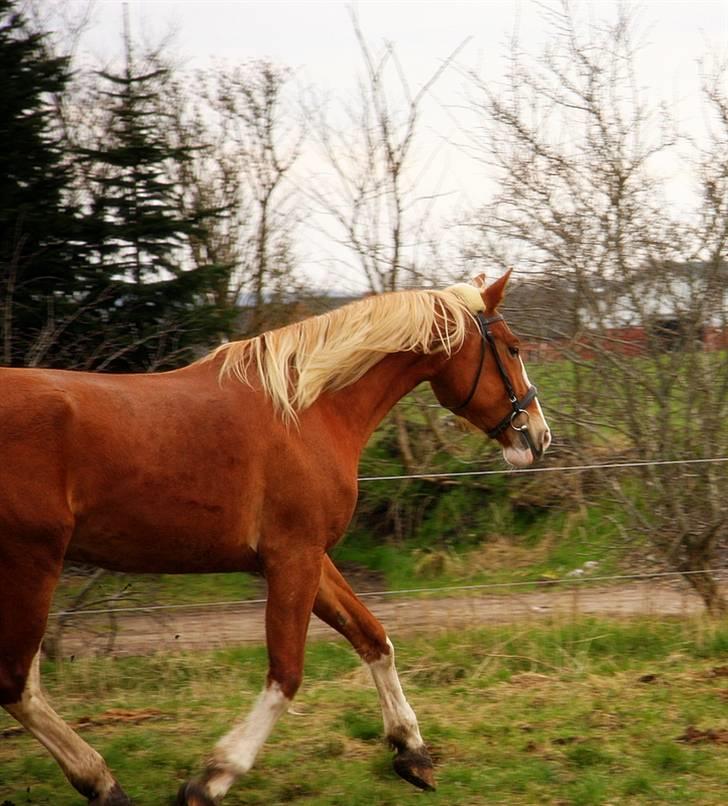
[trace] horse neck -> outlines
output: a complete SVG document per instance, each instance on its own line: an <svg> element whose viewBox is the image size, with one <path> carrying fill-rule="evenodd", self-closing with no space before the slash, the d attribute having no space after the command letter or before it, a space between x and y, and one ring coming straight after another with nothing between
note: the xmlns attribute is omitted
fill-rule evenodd
<svg viewBox="0 0 728 806"><path fill-rule="evenodd" d="M388 354L355 383L326 396L325 404L330 417L347 430L349 439L357 443L360 451L381 421L397 402L420 383L431 378L446 359L445 354L425 355L410 352Z"/></svg>

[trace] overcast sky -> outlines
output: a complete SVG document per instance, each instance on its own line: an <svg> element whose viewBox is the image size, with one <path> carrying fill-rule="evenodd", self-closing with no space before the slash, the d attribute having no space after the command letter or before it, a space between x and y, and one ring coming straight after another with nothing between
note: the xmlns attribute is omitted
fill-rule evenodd
<svg viewBox="0 0 728 806"><path fill-rule="evenodd" d="M173 29L175 55L188 68L207 66L217 59L236 62L265 58L290 66L301 86L312 85L331 94L349 95L354 87L361 62L348 9L354 7L366 38L374 50L386 40L394 44L408 80L414 88L424 82L450 53L465 41L456 61L463 70L477 69L482 77L495 84L503 79L503 56L516 26L523 49L536 55L545 43L546 32L536 5L528 0L485 0L461 2L371 0L315 2L309 0L254 2L246 0L129 0L132 31L154 41ZM668 105L685 130L698 132L704 125L699 99L698 60L709 50L728 52L728 0L649 0L640 4L640 24L645 44L639 65L641 82ZM439 188L447 193L447 204L454 208L482 202L489 182L482 166L475 165L450 142L459 139L451 108L459 106L465 95L462 74L452 69L439 80L427 108L423 129L431 147L423 149ZM120 51L122 15L121 0L96 0L92 25L84 41L84 50L103 60ZM596 18L610 12L616 5L615 0L594 0L579 5ZM346 270L319 267L311 269L321 282L346 282ZM680 194L680 166L675 164L676 188ZM307 248L318 249L312 238Z"/></svg>

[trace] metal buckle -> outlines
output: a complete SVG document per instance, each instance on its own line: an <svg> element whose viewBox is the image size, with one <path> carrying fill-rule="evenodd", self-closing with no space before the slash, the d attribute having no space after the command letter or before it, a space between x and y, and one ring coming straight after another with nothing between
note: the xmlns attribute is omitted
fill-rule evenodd
<svg viewBox="0 0 728 806"><path fill-rule="evenodd" d="M530 417L529 413L524 409L519 408L511 414L510 421L510 425L515 431L520 432L524 432L528 430L529 421ZM525 415L525 422L519 426L515 424L515 419L521 414Z"/></svg>

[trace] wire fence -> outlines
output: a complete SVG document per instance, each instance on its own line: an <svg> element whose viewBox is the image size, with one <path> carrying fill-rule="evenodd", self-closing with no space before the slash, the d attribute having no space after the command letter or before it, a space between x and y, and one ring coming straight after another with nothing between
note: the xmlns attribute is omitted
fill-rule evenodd
<svg viewBox="0 0 728 806"><path fill-rule="evenodd" d="M663 460L630 461L581 465L559 466L545 466L537 467L472 471L432 472L413 474L394 475L364 476L358 478L358 482L383 481L478 476L515 475L560 472L582 472L594 470L603 470L619 468L634 468L650 466L694 465L728 462L728 457L711 457L706 458Z"/></svg>
<svg viewBox="0 0 728 806"><path fill-rule="evenodd" d="M659 570L638 573L598 574L596 562L556 578L361 591L357 593L390 631L431 631L535 619L583 616L689 616L704 613L704 603L689 583L690 576L709 574L723 592L728 593L728 567L679 572ZM56 629L58 643L63 642L63 655L102 654L130 654L264 642L263 598L189 603L127 605L53 611L49 617L49 631ZM606 470L658 466L721 464L728 462L728 456L690 459L630 461L517 469L481 470L359 477L360 482ZM312 636L323 638L332 636L330 628L314 620L309 631Z"/></svg>
<svg viewBox="0 0 728 806"><path fill-rule="evenodd" d="M391 635L435 634L459 629L544 622L559 623L585 617L604 618L691 618L705 615L704 603L686 580L694 572L655 572L628 574L567 576L557 579L364 591L359 594ZM264 598L244 600L92 609L74 612L61 630L54 630L53 620L70 614L54 612L49 627L55 658L101 655L135 655L184 650L208 650L227 646L264 644L265 640ZM327 624L312 618L308 636L320 641L339 637ZM728 593L728 566L708 571L724 592Z"/></svg>
<svg viewBox="0 0 728 806"><path fill-rule="evenodd" d="M365 599L385 597L391 598L423 596L435 596L494 591L504 592L534 588L552 589L557 586L608 584L619 582L670 581L680 581L690 576L710 574L714 579L728 578L728 567L722 567L695 571L668 572L664 571L630 574L592 575L567 575L555 578L489 583L436 586L400 589L387 589L357 592L357 597ZM231 608L247 606L260 606L266 603L266 598L255 598L204 602L125 606L109 608L93 608L68 611L59 610L50 613L48 618L57 618L67 615L84 616L116 614L149 613L160 611L189 610L202 610L216 608Z"/></svg>

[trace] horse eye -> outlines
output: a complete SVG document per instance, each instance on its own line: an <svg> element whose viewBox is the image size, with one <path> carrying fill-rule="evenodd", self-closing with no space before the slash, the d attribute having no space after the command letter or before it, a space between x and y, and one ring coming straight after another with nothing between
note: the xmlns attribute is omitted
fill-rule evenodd
<svg viewBox="0 0 728 806"><path fill-rule="evenodd" d="M516 346L511 346L508 348L511 355L514 356L518 356L519 354L519 348Z"/></svg>

